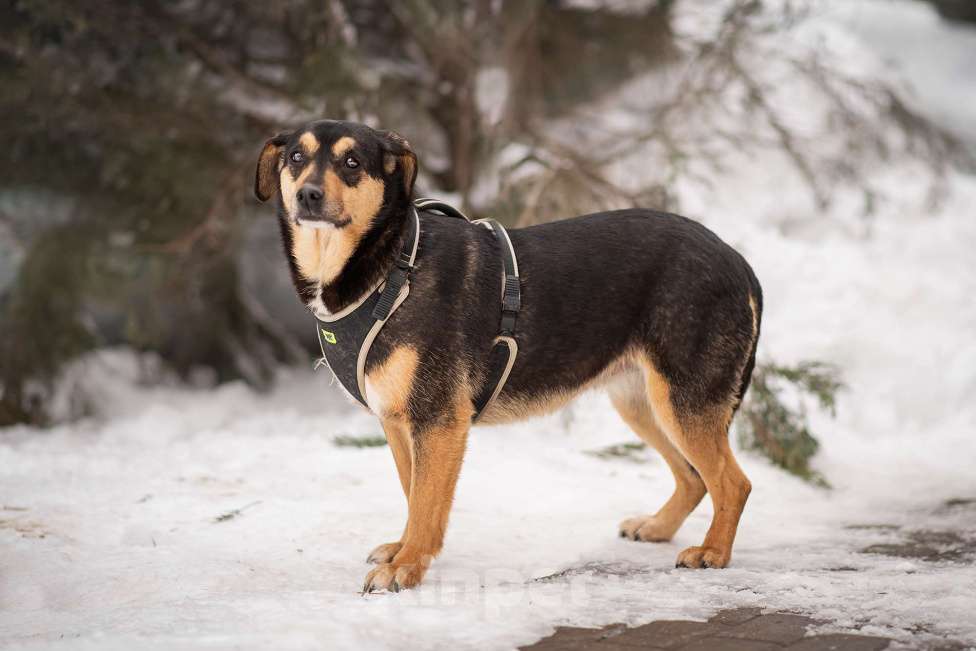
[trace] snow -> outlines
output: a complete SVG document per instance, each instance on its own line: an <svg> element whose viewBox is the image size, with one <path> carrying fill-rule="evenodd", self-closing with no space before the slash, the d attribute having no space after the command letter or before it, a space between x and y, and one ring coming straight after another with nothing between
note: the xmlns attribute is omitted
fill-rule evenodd
<svg viewBox="0 0 976 651"><path fill-rule="evenodd" d="M563 412L515 426L473 429L443 552L418 590L359 596L369 550L400 535L407 511L388 449L337 447L333 437L381 435L376 419L348 403L324 373L282 371L275 391L262 396L237 383L206 389L181 386L158 373L152 359L121 350L103 351L79 361L66 375L62 403L84 388L93 416L43 430L20 427L0 430L0 647L29 649L390 648L512 648L550 634L556 625L638 624L662 618L703 618L725 607L752 606L801 612L832 620L828 628L890 636L914 643L944 637L976 643L976 566L861 553L868 545L898 541L906 530L947 529L976 536L975 511L942 506L950 498L976 498L976 402L976 276L974 272L976 179L950 174L951 195L936 212L918 202L909 171L894 165L871 178L886 198L868 227L859 228L842 200L824 216L790 195L801 192L760 157L753 165L736 167L707 199L683 188L682 205L746 254L763 284L766 306L760 356L784 362L818 358L841 365L848 388L839 399L837 419L810 414L823 447L814 465L835 487L828 491L805 484L750 453L738 455L755 487L740 527L731 567L721 571L676 570L672 565L680 549L700 542L712 516L706 499L670 544L635 543L616 537L620 519L656 509L673 489L669 472L661 459L648 452L641 462L601 459L583 452L635 439L601 394L588 395ZM916 11L901 3L882 3L891 13ZM932 94L940 106L951 89L948 83ZM798 230L783 215L817 226Z"/></svg>
<svg viewBox="0 0 976 651"><path fill-rule="evenodd" d="M973 53L976 49L976 29L960 24L947 22L940 19L933 5L917 2L899 2L896 12L884 3L867 2L863 3L837 3L832 9L833 17L846 25L908 79L913 93L909 96L924 112L970 140L976 139L976 123L973 119L971 107L976 106L976 70L973 66Z"/></svg>

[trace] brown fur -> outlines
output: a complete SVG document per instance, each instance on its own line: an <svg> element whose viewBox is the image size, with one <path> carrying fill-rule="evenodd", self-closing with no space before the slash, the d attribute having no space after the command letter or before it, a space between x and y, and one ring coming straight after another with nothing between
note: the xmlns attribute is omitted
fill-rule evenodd
<svg viewBox="0 0 976 651"><path fill-rule="evenodd" d="M462 393L456 396L456 407L453 416L424 432L410 432L413 443L410 489L408 499L408 520L401 542L382 545L370 555L380 564L366 575L362 591L369 592L378 589L397 591L419 584L434 558L442 548L457 480L462 462L472 413L470 394ZM401 545L393 557L383 561L382 557L395 549L397 544Z"/></svg>
<svg viewBox="0 0 976 651"><path fill-rule="evenodd" d="M300 136L299 141L307 157L313 158L320 148L319 140L310 132L305 132Z"/></svg>
<svg viewBox="0 0 976 651"><path fill-rule="evenodd" d="M413 453L409 427L402 418L383 418L381 422L390 449L392 453L402 488L409 504L413 467ZM367 562L379 564L389 563L393 559L403 546L404 531L399 541L379 545L367 556Z"/></svg>
<svg viewBox="0 0 976 651"><path fill-rule="evenodd" d="M292 220L290 226L292 237L292 254L303 276L310 281L327 284L337 277L369 228L383 201L383 181L366 176L354 187L347 186L330 168L323 174L323 183L326 193L330 198L329 211L337 217L344 216L351 218L351 223L341 229L312 229L303 227ZM294 194L314 173L315 167L310 165L294 180L287 166L280 171L280 182L283 193L290 192L291 201L284 201L284 208L289 215L296 214L298 209Z"/></svg>
<svg viewBox="0 0 976 651"><path fill-rule="evenodd" d="M418 360L417 352L412 348L405 346L394 350L381 366L367 375L367 393L376 404L387 441L393 455L401 485L409 503L413 466L413 452L407 415L408 399L414 383ZM380 545L371 552L367 560L374 563L389 563L404 545L402 536L400 541Z"/></svg>
<svg viewBox="0 0 976 651"><path fill-rule="evenodd" d="M295 217L298 213L298 203L295 195L298 189L302 187L313 174L317 170L314 164L306 167L295 178L287 165L283 166L279 172L279 186L281 190L284 208L292 223L296 221Z"/></svg>
<svg viewBox="0 0 976 651"><path fill-rule="evenodd" d="M675 485L674 493L656 514L625 519L620 525L621 536L640 541L655 542L670 541L679 528L705 495L707 489L699 476L667 436L659 424L652 409L645 378L639 372L627 376L610 389L612 403L622 418L642 440L659 452L668 465L674 477Z"/></svg>
<svg viewBox="0 0 976 651"><path fill-rule="evenodd" d="M270 140L264 146L260 154L256 171L255 192L258 197L266 200L277 192L277 175L282 146Z"/></svg>
<svg viewBox="0 0 976 651"><path fill-rule="evenodd" d="M393 131L385 132L390 140L398 144L402 151L399 155L384 154L384 168L388 174L393 172L397 163L401 166L405 187L408 194L412 194L418 171L417 166L417 159L408 141L399 134Z"/></svg>
<svg viewBox="0 0 976 651"><path fill-rule="evenodd" d="M607 366L605 370L590 381L582 383L572 390L539 394L526 398L501 397L489 406L480 416L479 423L492 425L516 422L553 413L587 391L614 381L621 375L634 368L633 354L627 353Z"/></svg>
<svg viewBox="0 0 976 651"><path fill-rule="evenodd" d="M670 443L697 472L712 498L714 509L713 520L702 546L690 547L679 554L677 566L724 568L731 560L731 551L739 519L752 485L742 472L732 454L728 441L728 430L733 413L733 405L714 407L710 413L680 414L675 410L667 380L658 372L650 360L644 360L644 368L647 380L649 405L656 422ZM676 495L680 501L667 513L673 518L680 517L681 510L697 496L698 487L693 484L684 491L679 485L688 478L680 471L675 473Z"/></svg>
<svg viewBox="0 0 976 651"><path fill-rule="evenodd" d="M418 356L414 347L402 346L395 349L379 367L369 372L366 377L366 392L373 410L382 420L406 420L408 416L408 401L415 382L415 376L418 363Z"/></svg>
<svg viewBox="0 0 976 651"><path fill-rule="evenodd" d="M338 139L333 145L331 149L332 152L335 157L340 157L355 147L356 143L355 139L349 136L345 136Z"/></svg>

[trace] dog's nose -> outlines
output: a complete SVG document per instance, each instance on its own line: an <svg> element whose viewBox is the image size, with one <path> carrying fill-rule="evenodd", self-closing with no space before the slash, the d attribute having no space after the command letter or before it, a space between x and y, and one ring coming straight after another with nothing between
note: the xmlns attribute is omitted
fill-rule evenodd
<svg viewBox="0 0 976 651"><path fill-rule="evenodd" d="M324 194L322 190L315 186L306 184L297 191L297 200L309 213L316 214L320 211Z"/></svg>

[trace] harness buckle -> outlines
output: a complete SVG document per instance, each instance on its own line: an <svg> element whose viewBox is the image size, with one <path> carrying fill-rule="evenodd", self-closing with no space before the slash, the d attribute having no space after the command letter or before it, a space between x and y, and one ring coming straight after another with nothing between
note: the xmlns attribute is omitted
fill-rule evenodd
<svg viewBox="0 0 976 651"><path fill-rule="evenodd" d="M400 269L408 272L412 267L410 261L410 256L401 250L399 254L395 263L395 266Z"/></svg>
<svg viewBox="0 0 976 651"><path fill-rule="evenodd" d="M383 290L379 299L373 309L372 317L380 321L385 321L389 316L403 286L407 281L410 269L409 263L405 267L400 265L399 259L396 265L387 278L386 285Z"/></svg>
<svg viewBox="0 0 976 651"><path fill-rule="evenodd" d="M515 312L519 311L521 307L520 288L519 280L518 276L506 274L505 279L503 297L503 310Z"/></svg>
<svg viewBox="0 0 976 651"><path fill-rule="evenodd" d="M511 274L505 275L502 303L502 314L500 326L500 334L504 336L513 337L518 313L521 308L521 304L520 285L518 276Z"/></svg>

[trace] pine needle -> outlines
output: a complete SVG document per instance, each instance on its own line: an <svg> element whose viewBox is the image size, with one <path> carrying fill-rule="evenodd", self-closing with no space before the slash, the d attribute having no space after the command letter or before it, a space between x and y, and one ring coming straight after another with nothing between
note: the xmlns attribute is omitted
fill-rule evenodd
<svg viewBox="0 0 976 651"><path fill-rule="evenodd" d="M770 363L757 365L748 394L739 412L738 439L742 448L758 451L785 470L819 486L830 487L826 479L810 467L810 461L821 445L810 430L807 415L807 404L812 397L820 408L836 416L836 393L844 387L837 366L817 361L803 361L794 366L782 366ZM783 394L789 391L790 384L798 395L795 406L788 405Z"/></svg>
<svg viewBox="0 0 976 651"><path fill-rule="evenodd" d="M226 522L237 517L242 514L243 511L251 507L261 503L261 500L257 500L239 508L228 511L218 516L214 519L214 523Z"/></svg>

